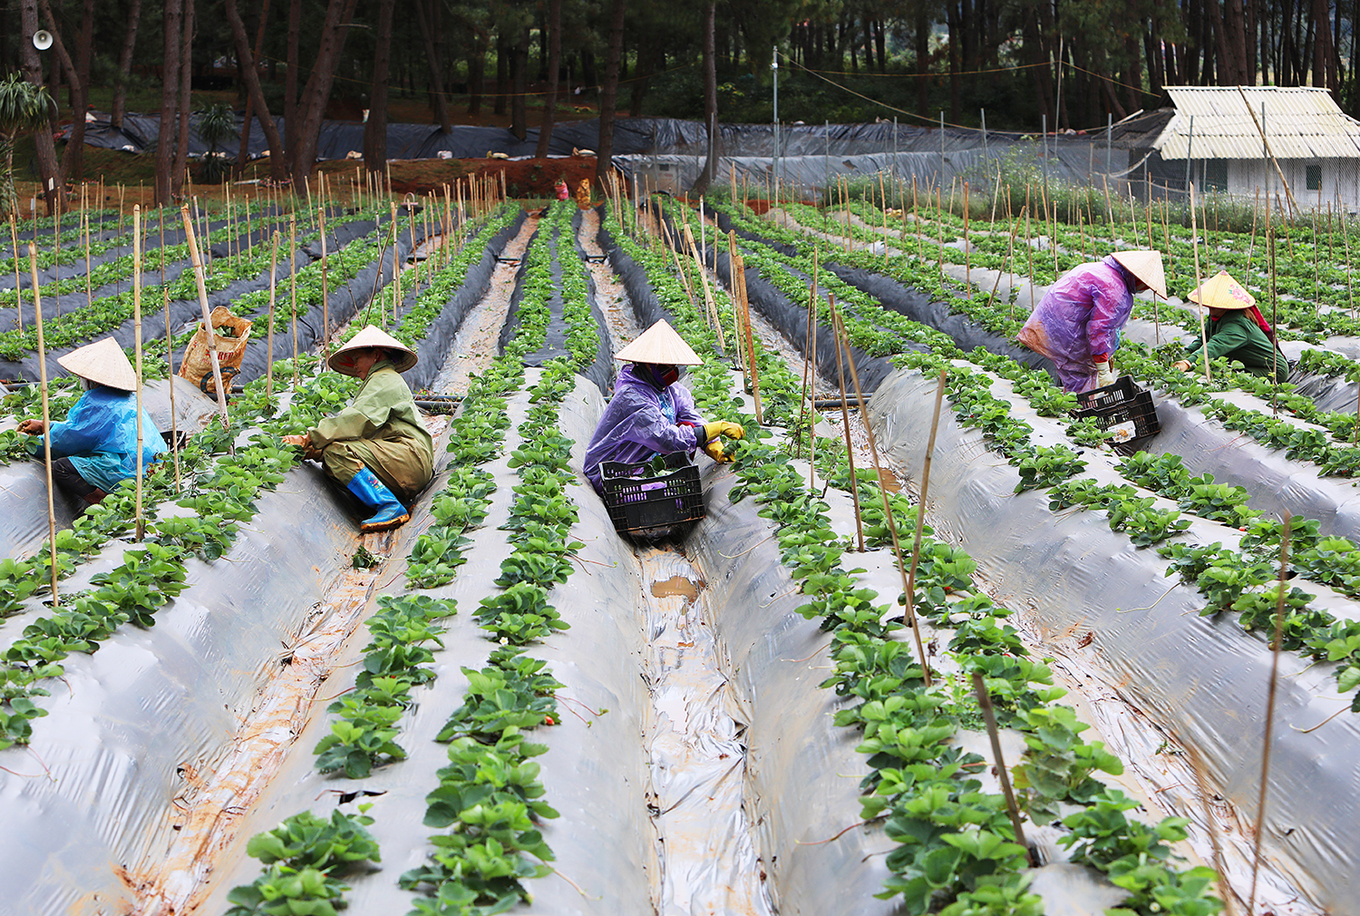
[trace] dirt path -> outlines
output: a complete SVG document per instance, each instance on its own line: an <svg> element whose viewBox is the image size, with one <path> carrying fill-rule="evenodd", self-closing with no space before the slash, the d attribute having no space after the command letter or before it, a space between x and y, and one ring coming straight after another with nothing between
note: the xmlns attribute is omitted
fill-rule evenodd
<svg viewBox="0 0 1360 916"><path fill-rule="evenodd" d="M467 392L472 375L486 370L499 353L499 335L506 318L515 286L514 278L522 258L539 224L538 216L530 215L517 235L507 243L491 276L488 293L466 316L453 342L442 370L430 388L438 394L463 395Z"/></svg>
<svg viewBox="0 0 1360 916"><path fill-rule="evenodd" d="M592 208L583 212L578 238L589 259L586 264L595 285L597 303L605 317L614 352L638 336L642 329L637 324L626 290L609 264L598 241L599 221L599 212Z"/></svg>

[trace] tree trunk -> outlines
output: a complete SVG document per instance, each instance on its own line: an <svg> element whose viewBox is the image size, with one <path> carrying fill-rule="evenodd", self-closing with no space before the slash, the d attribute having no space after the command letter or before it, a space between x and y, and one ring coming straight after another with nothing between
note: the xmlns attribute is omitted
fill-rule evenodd
<svg viewBox="0 0 1360 916"><path fill-rule="evenodd" d="M1336 66L1336 58L1333 47L1328 0L1313 0L1312 7L1313 28L1315 37L1313 45L1313 86L1330 89L1334 99L1339 93Z"/></svg>
<svg viewBox="0 0 1360 916"><path fill-rule="evenodd" d="M295 160L300 129L297 106L299 96L298 81L301 64L299 51L302 13L302 0L292 0L289 13L287 40L287 64L285 76L284 103L284 140L287 170L290 176L295 172Z"/></svg>
<svg viewBox="0 0 1360 916"><path fill-rule="evenodd" d="M524 141L527 136L527 101L530 36L529 26L527 22L522 28L514 47L512 61L512 89L510 130L517 140Z"/></svg>
<svg viewBox="0 0 1360 916"><path fill-rule="evenodd" d="M493 113L497 115L504 115L507 111L507 103L506 90L510 80L509 65L511 54L511 46L508 36L498 33L496 39L496 87L493 104Z"/></svg>
<svg viewBox="0 0 1360 916"><path fill-rule="evenodd" d="M691 190L693 196L702 197L714 180L718 164L716 55L715 40L715 18L716 0L708 0L704 9L703 32L703 55L705 122L708 136L708 148L706 162Z"/></svg>
<svg viewBox="0 0 1360 916"><path fill-rule="evenodd" d="M414 7L424 43L430 70L431 88L430 96L436 122L440 124L441 132L448 135L451 131L451 123L443 79L442 50L442 30L437 31L427 7L428 0L416 0Z"/></svg>
<svg viewBox="0 0 1360 916"><path fill-rule="evenodd" d="M183 0L164 0L163 34L164 38L162 73L162 100L156 150L156 201L159 206L168 206L174 203L176 185L172 181L175 127L179 111L180 38L183 9Z"/></svg>
<svg viewBox="0 0 1360 916"><path fill-rule="evenodd" d="M270 0L264 0L253 53L249 53L249 45L244 41L245 31L243 21L238 35L235 23L242 21L235 0L227 0L227 13L237 51L238 77L245 86L246 98L238 156L233 171L238 176L243 174L249 155L249 141L252 116L257 105L263 105L262 94L252 93L250 86L251 79L259 86L256 64L262 52ZM267 106L263 107L266 114L259 119L267 140L269 128L265 125L268 119ZM271 145L271 176L280 150Z"/></svg>
<svg viewBox="0 0 1360 916"><path fill-rule="evenodd" d="M92 38L93 0L85 0L85 18L78 41L83 45L85 70L83 79L77 62L73 61L68 52L48 0L39 0L39 5L53 39L53 49L61 65L68 77L73 114L72 132L62 156L57 172L56 181L59 191L64 188L68 179L73 176L80 177L82 173L86 102L88 88L89 48ZM78 47L77 54L79 59L82 49Z"/></svg>
<svg viewBox="0 0 1360 916"><path fill-rule="evenodd" d="M127 81L130 75L132 59L139 29L142 0L131 0L128 16L127 28L120 53L111 113L111 124L114 129L121 130L125 113Z"/></svg>
<svg viewBox="0 0 1360 916"><path fill-rule="evenodd" d="M469 55L468 62L469 77L467 114L480 114L485 81L485 51L479 40L473 52Z"/></svg>
<svg viewBox="0 0 1360 916"><path fill-rule="evenodd" d="M250 129L250 113L253 108L263 131L270 151L270 177L277 183L287 176L287 167L283 144L276 125L263 94L256 66L257 57L251 53L244 23L240 16L236 0L225 0L226 15L233 32L238 58L241 62L240 70L246 84L249 102L243 126L242 151L238 165L244 165L248 152L247 142ZM265 16L268 10L269 0L265 0L260 29L260 36L264 33Z"/></svg>
<svg viewBox="0 0 1360 916"><path fill-rule="evenodd" d="M613 127L620 70L620 64L626 9L626 0L613 0L606 59L605 76L600 95L599 138L597 149L596 177L603 187L606 177L612 168Z"/></svg>
<svg viewBox="0 0 1360 916"><path fill-rule="evenodd" d="M363 149L365 166L369 172L382 174L387 160L388 82L391 53L393 15L395 0L380 0L376 34L375 56L370 94L370 107L364 133Z"/></svg>
<svg viewBox="0 0 1360 916"><path fill-rule="evenodd" d="M321 39L316 61L298 104L300 123L298 134L297 148L292 165L292 179L295 188L303 187L309 178L315 161L320 130L334 80L336 68L353 15L356 0L329 0L321 31Z"/></svg>
<svg viewBox="0 0 1360 916"><path fill-rule="evenodd" d="M535 156L540 159L547 158L554 124L559 87L559 73L561 61L561 20L562 0L551 0L549 7L549 20L547 24L549 34L547 74L548 86Z"/></svg>
<svg viewBox="0 0 1360 916"><path fill-rule="evenodd" d="M917 104L918 112L924 113L927 109L929 96L929 88L928 84L930 21L928 14L922 6L917 14L914 31L916 64Z"/></svg>
<svg viewBox="0 0 1360 916"><path fill-rule="evenodd" d="M191 94L192 62L192 46L195 29L195 0L183 0L184 4L182 19L182 40L179 71L180 87L179 127L174 164L171 177L172 187L177 193L181 191L186 174L188 158L188 147L192 113Z"/></svg>
<svg viewBox="0 0 1360 916"><path fill-rule="evenodd" d="M33 131L36 148L36 153L47 215L52 215L57 203L56 179L57 175L57 162L51 124L51 111L47 119ZM39 29L37 0L21 0L21 26L20 55L24 75L28 82L38 88L43 88L42 63L39 53L28 38Z"/></svg>

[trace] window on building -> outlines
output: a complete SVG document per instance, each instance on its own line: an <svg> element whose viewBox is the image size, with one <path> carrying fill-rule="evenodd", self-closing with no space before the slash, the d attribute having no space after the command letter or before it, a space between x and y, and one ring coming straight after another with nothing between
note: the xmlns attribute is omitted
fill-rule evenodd
<svg viewBox="0 0 1360 916"><path fill-rule="evenodd" d="M1211 159L1204 162L1204 185L1206 190L1221 191L1228 191L1228 164L1226 159Z"/></svg>
<svg viewBox="0 0 1360 916"><path fill-rule="evenodd" d="M1321 190L1322 184L1322 167L1320 163L1306 164L1306 189L1312 191L1317 191Z"/></svg>

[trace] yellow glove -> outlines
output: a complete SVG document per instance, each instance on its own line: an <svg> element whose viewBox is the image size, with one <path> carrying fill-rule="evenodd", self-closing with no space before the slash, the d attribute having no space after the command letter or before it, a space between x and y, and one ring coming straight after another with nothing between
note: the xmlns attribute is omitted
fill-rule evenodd
<svg viewBox="0 0 1360 916"><path fill-rule="evenodd" d="M714 421L703 425L703 438L705 442L710 442L720 436L724 436L740 440L744 437L744 430L741 425L728 421Z"/></svg>
<svg viewBox="0 0 1360 916"><path fill-rule="evenodd" d="M704 445L703 449L715 462L720 463L730 462L731 458L725 454L723 445L720 439L716 439Z"/></svg>

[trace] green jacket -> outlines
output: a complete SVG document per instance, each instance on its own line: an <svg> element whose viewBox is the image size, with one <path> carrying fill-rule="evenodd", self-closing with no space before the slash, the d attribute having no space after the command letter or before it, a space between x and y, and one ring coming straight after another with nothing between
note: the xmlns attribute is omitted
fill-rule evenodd
<svg viewBox="0 0 1360 916"><path fill-rule="evenodd" d="M410 456L403 461L411 464L412 477L429 479L433 469L433 440L421 421L410 389L389 360L382 360L375 364L351 404L333 416L323 419L309 433L311 443L319 450L334 442L348 440L384 441L407 446Z"/></svg>
<svg viewBox="0 0 1360 916"><path fill-rule="evenodd" d="M1279 382L1287 381L1290 370L1290 363L1252 319L1241 310L1228 311L1217 321L1207 321L1206 326L1208 356L1211 361L1221 357L1242 363L1246 371L1259 376L1268 377L1271 373L1272 361L1278 358L1276 377ZM1188 344L1185 359L1196 369L1202 368L1201 340L1195 339Z"/></svg>

